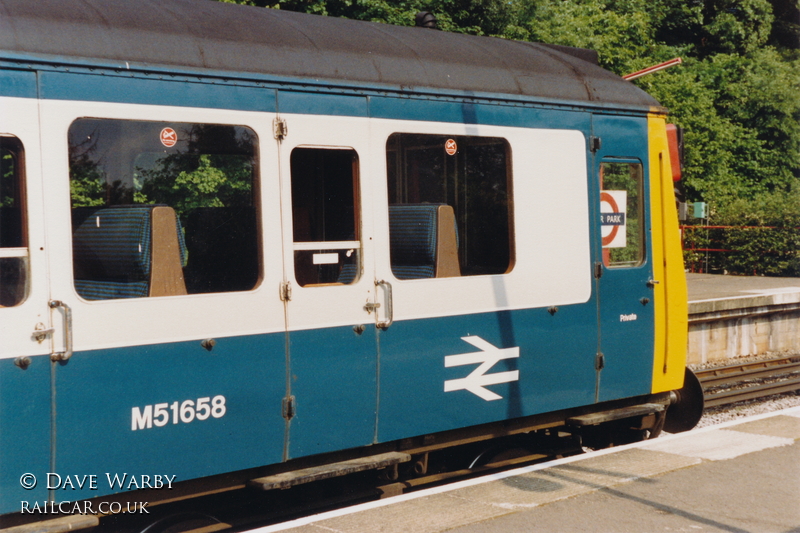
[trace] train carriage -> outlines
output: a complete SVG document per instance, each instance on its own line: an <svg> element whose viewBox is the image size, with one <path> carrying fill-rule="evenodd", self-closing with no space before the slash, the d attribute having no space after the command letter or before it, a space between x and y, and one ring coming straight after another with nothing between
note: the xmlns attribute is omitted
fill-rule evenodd
<svg viewBox="0 0 800 533"><path fill-rule="evenodd" d="M270 475L360 457L412 458L452 443L558 427L624 419L636 434L656 431L685 376L686 295L663 107L635 86L600 68L590 51L191 0L128 2L121 0L0 0L0 336L0 520L8 524L48 518L21 510L21 502L96 500L169 479L170 489L187 492L255 485ZM98 476L95 487L78 487L71 476ZM152 490L148 499L167 498L165 490Z"/></svg>

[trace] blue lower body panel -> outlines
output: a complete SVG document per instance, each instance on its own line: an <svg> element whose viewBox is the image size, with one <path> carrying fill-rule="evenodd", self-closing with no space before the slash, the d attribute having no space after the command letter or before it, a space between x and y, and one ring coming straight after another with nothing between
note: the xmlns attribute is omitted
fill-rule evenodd
<svg viewBox="0 0 800 533"><path fill-rule="evenodd" d="M46 475L50 470L51 361L48 355L31 358L31 364L25 369L15 366L13 359L0 359L0 513L21 512L22 502L42 502L47 500ZM35 480L30 476L23 478L27 474L35 476Z"/></svg>
<svg viewBox="0 0 800 533"><path fill-rule="evenodd" d="M375 432L377 389L377 373L375 327L369 324L363 333L357 334L351 326L316 330L292 332L290 336L291 370L291 391L296 400L297 409L296 416L291 420L289 434L289 456L292 458L367 445L374 441Z"/></svg>
<svg viewBox="0 0 800 533"><path fill-rule="evenodd" d="M77 500L121 491L113 477L127 475L123 490L140 488L144 476L168 476L175 482L279 462L282 458L285 426L280 407L285 391L285 335L281 333L273 335L217 339L212 351L205 350L198 341L77 353L56 371L56 406L55 471L61 475L98 475L97 490L58 490L55 500Z"/></svg>
<svg viewBox="0 0 800 533"><path fill-rule="evenodd" d="M654 305L649 303L653 291L646 284L652 278L650 266L646 264L637 268L621 269L609 269L600 280L600 304L601 350L604 355L604 367L600 374L599 401L604 401L647 394L651 391L654 359L655 327Z"/></svg>
<svg viewBox="0 0 800 533"><path fill-rule="evenodd" d="M592 404L596 401L598 328L596 299L583 304L563 306L555 314L541 308L394 322L386 331L369 326L360 334L351 327L292 332L289 337L289 391L296 399L296 414L287 426L281 407L287 392L286 333L218 339L210 352L199 341L77 352L68 362L50 363L48 356L36 357L25 371L8 360L0 361L0 488L2 512L17 512L21 501L74 501L151 486L158 478L171 483L277 463L286 459L323 453ZM635 323L609 327L603 332L609 365L602 372L601 401L647 393L652 357L626 349L626 343L652 342L652 314L646 308ZM40 483L29 491L21 486L20 476L32 472ZM48 495L46 473L57 473L62 483ZM95 475L95 487L77 488L77 481Z"/></svg>
<svg viewBox="0 0 800 533"><path fill-rule="evenodd" d="M596 375L594 365L597 342L596 306L591 303L564 307L553 315L542 309L512 311L399 322L379 334L381 370L379 440L386 441L590 404L594 401ZM475 372L488 377L499 372L512 378L517 370L519 378L483 387L492 395L479 390L487 399L467 389L445 391L445 382L466 378ZM492 347L505 350L504 355L518 353L518 357L503 358L484 370L479 370L480 362L445 367L445 356L474 353L477 359L487 358L479 352L492 352ZM468 337L484 349L461 338Z"/></svg>

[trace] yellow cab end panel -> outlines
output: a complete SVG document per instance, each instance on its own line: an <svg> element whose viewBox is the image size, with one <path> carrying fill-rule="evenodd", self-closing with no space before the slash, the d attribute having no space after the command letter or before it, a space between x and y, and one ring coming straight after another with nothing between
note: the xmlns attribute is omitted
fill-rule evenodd
<svg viewBox="0 0 800 533"><path fill-rule="evenodd" d="M650 114L648 121L650 165L654 275L659 282L654 288L655 320L656 324L652 392L657 393L681 388L683 384L688 337L688 298L679 225L673 187L665 118L662 114Z"/></svg>

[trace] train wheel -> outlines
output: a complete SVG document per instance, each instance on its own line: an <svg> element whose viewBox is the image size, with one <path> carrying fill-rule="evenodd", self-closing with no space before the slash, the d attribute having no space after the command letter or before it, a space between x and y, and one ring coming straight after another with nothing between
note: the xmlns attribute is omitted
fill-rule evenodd
<svg viewBox="0 0 800 533"><path fill-rule="evenodd" d="M685 368L685 376L684 385L680 390L676 391L677 401L669 406L663 430L671 433L677 433L687 431L695 427L703 415L704 401L703 390L698 378L689 368Z"/></svg>

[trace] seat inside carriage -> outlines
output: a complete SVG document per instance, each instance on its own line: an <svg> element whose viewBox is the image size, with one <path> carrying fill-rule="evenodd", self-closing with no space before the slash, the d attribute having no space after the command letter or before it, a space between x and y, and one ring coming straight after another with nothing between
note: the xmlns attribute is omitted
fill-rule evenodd
<svg viewBox="0 0 800 533"><path fill-rule="evenodd" d="M390 257L392 271L396 278L403 280L461 276L458 254L458 232L453 207L445 204L395 204L389 206ZM356 279L358 265L350 263L342 265L337 282L344 284L352 283Z"/></svg>
<svg viewBox="0 0 800 533"><path fill-rule="evenodd" d="M393 274L399 279L416 279L440 277L456 277L461 275L458 254L458 235L453 207L445 204L397 204L389 206L390 248L391 266Z"/></svg>
<svg viewBox="0 0 800 533"><path fill-rule="evenodd" d="M96 300L177 295L187 294L182 267L187 257L187 253L180 221L171 207L158 205L139 205L92 209L73 209L73 246L75 287L80 296L88 300Z"/></svg>

